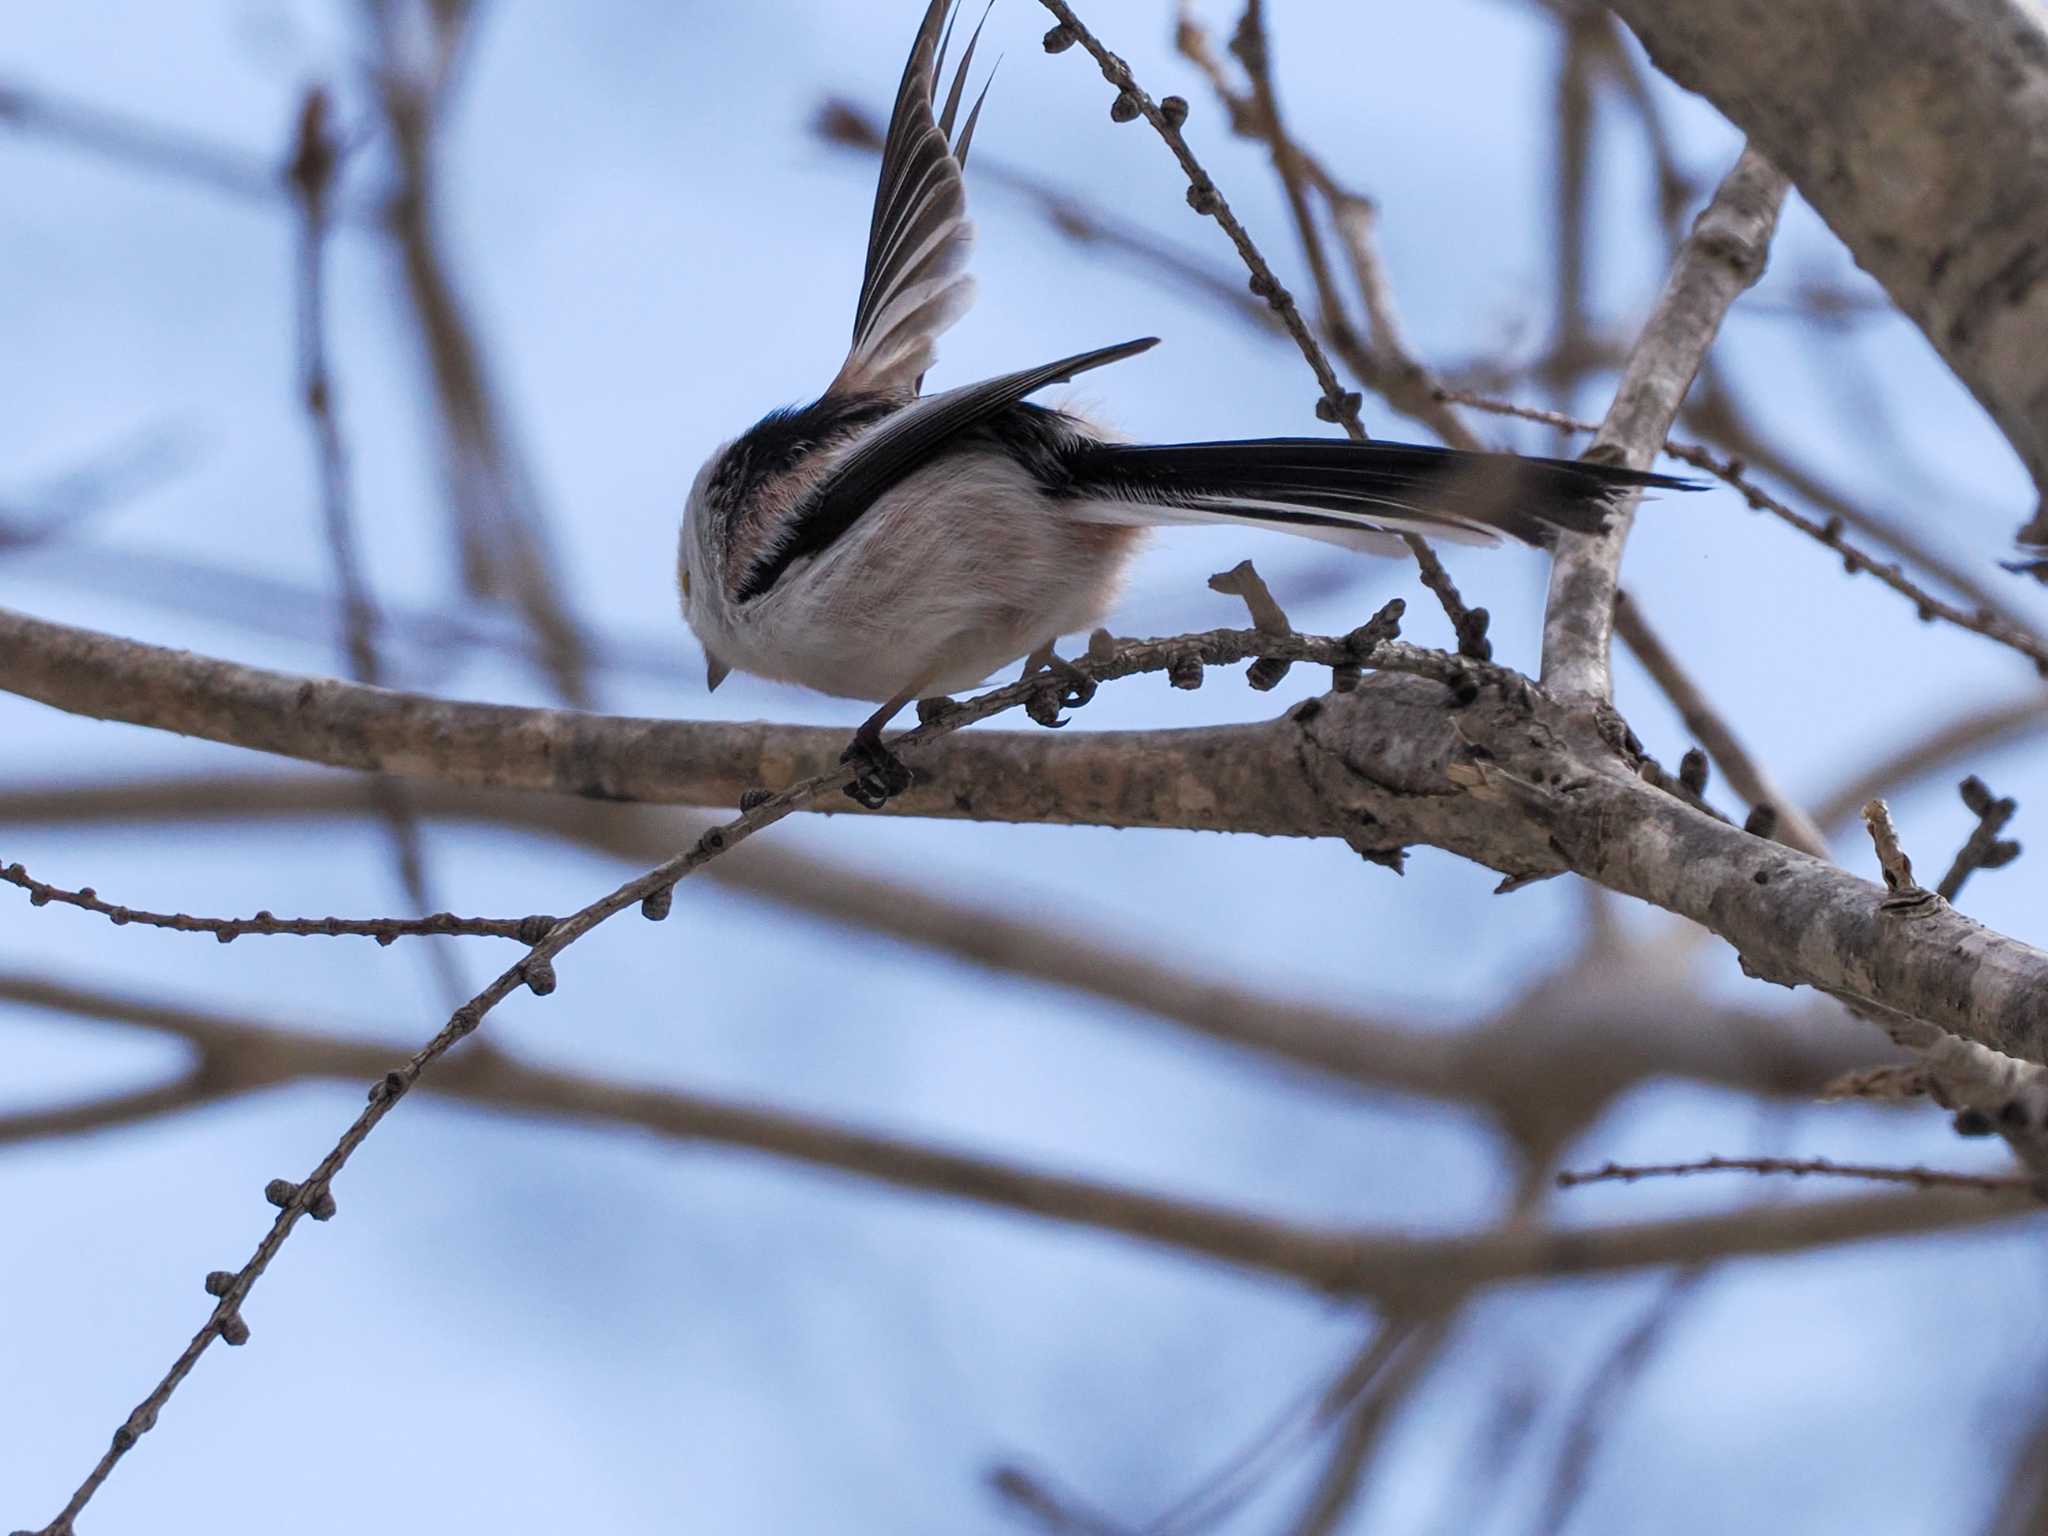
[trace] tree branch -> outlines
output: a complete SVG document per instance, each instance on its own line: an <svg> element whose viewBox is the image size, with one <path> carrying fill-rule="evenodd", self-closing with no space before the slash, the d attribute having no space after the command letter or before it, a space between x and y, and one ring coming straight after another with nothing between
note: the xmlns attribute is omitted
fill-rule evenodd
<svg viewBox="0 0 2048 1536"><path fill-rule="evenodd" d="M1707 1258L1781 1253L2023 1217L2039 1211L2020 1191L1949 1199L1937 1194L1777 1204L1709 1216L1596 1228L1546 1229L1518 1226L1452 1236L1410 1236L1327 1228L1010 1164L752 1104L525 1065L499 1053L453 1059L439 1073L418 1079L420 1090L517 1113L638 1127L678 1141L724 1144L902 1189L953 1198L1122 1235L1330 1292L1439 1306L1460 1290L1528 1280L1660 1266ZM392 1064L393 1046L264 1026L26 977L0 975L0 997L60 1011L119 1018L179 1035L222 1060L244 1059L234 1090L293 1079L380 1080ZM15 1140L13 1120L0 1118L0 1141Z"/></svg>
<svg viewBox="0 0 2048 1536"><path fill-rule="evenodd" d="M1628 359L1612 405L1586 457L1645 469L1661 448L1692 380L1731 303L1760 277L1786 188L1785 179L1754 149L1745 149L1682 244L1660 299ZM1620 562L1633 519L1633 504L1614 513L1605 532L1594 535L1561 533L1553 564L1544 629L1542 681L1562 695L1605 701L1612 697L1609 651Z"/></svg>
<svg viewBox="0 0 2048 1536"><path fill-rule="evenodd" d="M2022 0L1723 0L1711 5L1674 5L1662 0L1616 0L1614 8L1640 37L1655 63L1678 82L1707 96L1794 180L1807 200L1927 337L2003 430L2048 499L2048 367L2034 340L2048 330L2048 63L2038 6ZM2021 537L2048 542L2048 528L2039 514Z"/></svg>
<svg viewBox="0 0 2048 1536"><path fill-rule="evenodd" d="M900 806L910 814L1340 836L1370 854L1426 843L1475 860L1518 881L1570 871L1693 919L1733 944L1756 974L1884 1007L2030 1062L2048 1060L2048 956L1945 908L1902 922L1867 881L1719 822L1640 780L1606 722L1557 703L1509 671L1385 641L1369 661L1420 675L1380 674L1263 724L1187 731L1090 733L1076 738L977 732L928 749L923 730L907 738L920 777ZM801 785L805 769L835 770L841 733L785 727L635 720L447 701L247 668L0 611L0 686L79 713L131 721L318 762L482 785L622 799L733 804L745 789ZM1274 655L1336 667L1356 653L1343 641L1220 630L1204 635L1118 645L1114 667L1085 663L1099 679L1157 667L1191 651L1207 659ZM976 698L958 724L1019 703L1031 685L1016 683Z"/></svg>
<svg viewBox="0 0 2048 1536"><path fill-rule="evenodd" d="M1799 1015L1723 1008L1675 975L1616 974L1613 987L1576 983L1554 998L1546 991L1459 1029L1262 991L1174 956L1105 944L1080 924L1047 925L1006 910L759 842L707 868L713 882L823 919L848 924L1027 980L1081 992L1156 1016L1220 1044L1368 1089L1487 1105L1520 1127L1530 1119L1532 1081L1542 1078L1541 1111L1562 1136L1574 1134L1618 1096L1651 1077L1678 1077L1752 1094L1810 1099L1827 1083L1871 1062L1870 1041L1827 1002ZM0 825L95 825L129 821L206 823L363 816L372 810L360 781L339 775L212 774L46 791L0 791ZM703 823L671 812L426 783L415 792L420 814L565 838L643 866L701 835Z"/></svg>
<svg viewBox="0 0 2048 1536"><path fill-rule="evenodd" d="M1358 414L1359 396L1344 389L1328 359L1296 305L1189 146L1180 126L1185 117L1185 101L1171 115L1139 86L1125 62L1102 43L1063 0L1039 0L1060 22L1047 39L1048 50L1058 51L1078 41L1119 92L1117 107L1145 117L1178 160L1188 181L1188 201L1195 210L1214 219L1231 240L1250 273L1253 291L1271 304L1314 373L1322 392L1317 408L1320 418L1341 424L1354 442L1367 439ZM1417 561L1422 582L1439 600L1457 636L1461 654L1484 660L1490 657L1485 610L1467 606L1447 570L1426 539L1406 532L1401 537Z"/></svg>

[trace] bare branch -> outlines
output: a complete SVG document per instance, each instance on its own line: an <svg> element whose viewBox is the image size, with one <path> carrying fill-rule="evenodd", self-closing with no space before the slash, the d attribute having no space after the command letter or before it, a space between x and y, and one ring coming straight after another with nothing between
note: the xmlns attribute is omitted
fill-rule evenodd
<svg viewBox="0 0 2048 1536"><path fill-rule="evenodd" d="M132 925L190 933L208 933L224 944L243 936L367 936L387 945L401 937L438 936L475 936L511 939L528 944L536 943L557 920L551 916L533 915L515 919L464 918L443 912L416 919L386 918L353 919L334 917L280 919L266 911L247 918L198 917L182 913L161 913L103 901L92 887L70 890L35 880L19 862L0 867L0 881L27 891L31 904L40 907L52 902L105 916L116 926Z"/></svg>
<svg viewBox="0 0 2048 1536"><path fill-rule="evenodd" d="M916 944L1007 974L1092 995L1166 1020L1216 1042L1368 1089L1485 1104L1521 1124L1532 1111L1531 1078L1547 1081L1540 1108L1562 1135L1574 1134L1630 1087L1654 1077L1680 1077L1752 1094L1810 1099L1824 1084L1870 1062L1868 1037L1844 1024L1835 1005L1823 1003L1803 1015L1723 1008L1676 977L1664 981L1629 970L1609 986L1580 982L1539 1006L1557 1011L1556 1028L1533 1029L1530 1000L1460 1030L1258 990L1169 953L1153 954L1100 941L1081 924L1035 922L1012 912L758 842L706 870L713 881L784 906ZM361 783L351 778L244 774L0 793L0 825L95 825L115 821L231 823L278 817L360 816L370 808ZM703 823L655 810L556 797L474 791L430 781L415 790L421 814L563 837L642 865L702 834Z"/></svg>
<svg viewBox="0 0 2048 1536"><path fill-rule="evenodd" d="M1611 407L1586 457L1646 468L1661 447L1701 361L1731 303L1761 276L1787 183L1757 151L1746 149L1698 219L1678 254L1660 299L1631 353ZM1606 701L1612 694L1609 655L1614 595L1633 510L1616 511L1606 532L1596 535L1561 533L1553 565L1545 620L1542 681L1564 696Z"/></svg>
<svg viewBox="0 0 2048 1536"><path fill-rule="evenodd" d="M236 665L0 611L0 687L78 713L156 727L326 764L490 787L544 789L600 799L729 806L755 787L781 788L832 768L846 742L841 729L627 719L456 702ZM1305 836L1327 830L1305 799L1273 792L1267 726L1209 731L1093 733L1072 743L1046 734L974 734L887 808L892 813L975 819L1217 827ZM1348 640L1221 630L1163 640L1119 642L1113 666L1087 656L1079 665L1099 682L1164 669L1185 654L1211 666L1269 657L1348 668L1364 660ZM1369 665L1412 668L1469 688L1478 665L1397 643L1373 645ZM984 697L998 710L1027 698L1038 685L1026 682Z"/></svg>
<svg viewBox="0 0 2048 1536"><path fill-rule="evenodd" d="M1354 440L1366 440L1358 415L1359 397L1343 389L1327 357L1294 302L1190 148L1180 128L1185 104L1171 116L1139 87L1124 61L1105 47L1078 18L1065 0L1040 0L1061 24L1047 42L1063 37L1062 47L1078 41L1097 63L1106 79L1119 90L1118 102L1145 116L1177 158L1189 183L1188 202L1197 212L1212 216L1229 237L1251 274L1252 291L1272 305L1315 375L1323 393L1317 409L1320 418L1340 423ZM1424 538L1406 533L1402 538L1417 560L1424 584L1438 599L1458 636L1460 653L1482 660L1489 658L1484 611L1467 608L1446 569Z"/></svg>
<svg viewBox="0 0 2048 1536"><path fill-rule="evenodd" d="M1887 887L1894 897L1907 904L1928 895L1915 879L1910 861L1903 848L1885 802L1874 798L1863 807L1863 816L1876 851Z"/></svg>
<svg viewBox="0 0 2048 1536"><path fill-rule="evenodd" d="M1840 870L1722 824L1636 778L1605 727L1548 698L1511 671L1382 641L1367 664L1399 671L1305 703L1281 721L1201 731L1092 733L1075 740L978 732L916 759L922 777L902 799L909 813L1342 836L1371 853L1427 842L1521 880L1569 870L1694 919L1731 942L1757 974L1889 1008L2024 1060L2048 1060L2048 1022L2033 1001L2048 984L2048 956L1942 908L1902 924L1873 887ZM806 766L830 775L842 738L833 731L629 720L455 703L261 671L0 612L0 686L83 714L122 719L342 766L618 799L735 801L748 788L802 785ZM1358 659L1347 640L1218 631L1160 641L1124 642L1079 664L1097 681L1165 668L1192 649L1209 663L1267 655L1338 668ZM1023 703L1037 684L1028 680L978 696L952 719L962 725ZM920 729L901 740L913 750L929 738Z"/></svg>
<svg viewBox="0 0 2048 1536"><path fill-rule="evenodd" d="M467 314L435 224L434 136L452 63L460 54L469 8L452 9L426 65L407 57L387 6L367 5L382 50L377 85L398 174L398 187L388 207L388 221L433 382L446 480L456 516L458 550L466 586L477 595L510 599L523 612L561 697L578 706L589 701L588 648L560 587L558 558L550 546L544 506L490 375L482 343Z"/></svg>
<svg viewBox="0 0 2048 1536"><path fill-rule="evenodd" d="M1141 272L1168 279L1270 335L1279 335L1282 325L1272 307L1251 295L1231 267L1210 262L1160 238L1139 224L977 147L974 157L976 182L992 182L1033 202L1054 230L1078 245L1130 257ZM837 96L826 98L812 122L815 133L831 143L878 158L883 144L883 128L856 103Z"/></svg>
<svg viewBox="0 0 2048 1536"><path fill-rule="evenodd" d="M1556 1182L1562 1189L1603 1182L1633 1183L1646 1178L1678 1177L1711 1172L1746 1172L1761 1175L1788 1175L1798 1177L1827 1177L1909 1185L1922 1189L1953 1188L2000 1194L2030 1188L2030 1182L2025 1176L1971 1174L1948 1170L1835 1162L1825 1158L1727 1157L1714 1156L1688 1162L1660 1164L1622 1165L1609 1162L1594 1170L1558 1173Z"/></svg>
<svg viewBox="0 0 2048 1536"><path fill-rule="evenodd" d="M296 294L301 397L318 472L322 518L342 614L340 641L347 672L357 682L374 685L385 681L377 637L381 624L362 565L352 507L349 463L335 407L335 392L327 356L325 260L331 208L342 164L344 147L331 135L329 96L316 86L303 99L295 145L285 172L300 212ZM402 887L413 910L424 912L434 907L418 825L400 784L378 775L372 791L387 832ZM451 1008L467 991L453 956L436 946L426 951ZM234 934L220 929L223 942Z"/></svg>
<svg viewBox="0 0 2048 1536"><path fill-rule="evenodd" d="M1917 325L1999 424L2042 488L2048 488L2048 396L2039 349L2020 342L2048 326L2048 266L2041 261L2042 210L2048 206L2048 61L2041 51L2039 10L2021 0L1731 0L1710 6L1619 0L1614 6L1665 73L1709 98L1795 180L1808 201ZM2022 537L2048 540L2039 519Z"/></svg>
<svg viewBox="0 0 2048 1536"><path fill-rule="evenodd" d="M1658 1266L1718 1255L1765 1254L1939 1230L2026 1215L2036 1207L2023 1200L1876 1197L1763 1207L1700 1218L1604 1228L1541 1229L1518 1225L1465 1236L1417 1237L1318 1228L980 1158L752 1104L531 1066L499 1053L458 1057L416 1083L424 1092L517 1113L638 1127L685 1142L716 1142L909 1190L954 1197L1141 1239L1331 1291L1437 1306L1461 1289L1530 1279ZM287 1080L374 1081L382 1092L393 1048L380 1042L263 1026L219 1015L16 975L0 974L0 997L42 1008L128 1022L177 1035L224 1064L225 1093Z"/></svg>
<svg viewBox="0 0 2048 1536"><path fill-rule="evenodd" d="M1936 890L1943 899L1953 902L1971 874L1980 869L1997 869L2009 863L2021 852L2019 843L2002 840L2000 834L2016 812L2016 802L2010 798L1995 798L1981 781L1972 775L1960 784L1960 793L1966 805L1979 819L1979 823L1958 853Z"/></svg>
<svg viewBox="0 0 2048 1536"><path fill-rule="evenodd" d="M1672 1273L1654 1299L1605 1356L1574 1404L1542 1506L1530 1529L1547 1536L1564 1531L1587 1486L1604 1427L1616 1420L1615 1410L1652 1361L1656 1352L1688 1305L1702 1295L1702 1283L1709 1270L1697 1265Z"/></svg>
<svg viewBox="0 0 2048 1536"><path fill-rule="evenodd" d="M1869 574L1914 603L1920 619L1929 623L1937 618L1983 636L2027 656L2044 678L2048 676L2048 640L1988 607L1970 610L1949 602L1911 581L1896 562L1884 562L1845 541L1840 520L1821 521L1807 516L1772 495L1750 478L1741 464L1697 444L1668 439L1662 445L1662 452L1715 476L1741 493L1753 509L1768 512L1840 554L1847 572ZM1477 409L1533 421L1572 432L1597 431L1595 424L1552 411L1517 405L1463 390L1445 389L1445 398ZM1821 817L1823 824L1830 824L1848 813Z"/></svg>
<svg viewBox="0 0 2048 1536"><path fill-rule="evenodd" d="M151 175L166 175L249 201L277 204L287 195L273 167L263 158L91 106L58 98L13 82L0 82L0 128L36 135L128 165Z"/></svg>

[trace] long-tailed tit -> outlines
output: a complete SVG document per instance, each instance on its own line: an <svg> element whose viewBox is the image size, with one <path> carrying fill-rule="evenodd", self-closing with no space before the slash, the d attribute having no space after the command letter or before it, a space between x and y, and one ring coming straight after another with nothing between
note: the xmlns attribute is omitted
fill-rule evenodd
<svg viewBox="0 0 2048 1536"><path fill-rule="evenodd" d="M880 704L848 751L880 759L879 730L910 700L967 689L1020 657L1030 671L1052 663L1055 638L1096 625L1110 609L1123 570L1148 525L1210 523L1274 527L1375 552L1402 552L1402 531L1469 542L1547 542L1555 529L1597 530L1615 498L1641 487L1688 483L1613 466L1347 439L1290 438L1163 445L1122 444L1078 416L1029 402L1034 391L1152 348L1156 337L1126 342L932 395L919 393L937 339L969 307L973 286L963 173L986 87L953 137L974 44L971 38L941 110L934 99L953 0L930 0L902 78L885 141L851 348L837 376L813 404L774 412L712 454L690 489L681 532L679 570L684 616L704 647L713 689L732 668Z"/></svg>

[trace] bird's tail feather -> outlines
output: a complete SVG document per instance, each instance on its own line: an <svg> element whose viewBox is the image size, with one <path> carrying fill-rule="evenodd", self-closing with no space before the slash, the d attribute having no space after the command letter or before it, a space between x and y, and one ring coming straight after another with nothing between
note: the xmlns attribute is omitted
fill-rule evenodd
<svg viewBox="0 0 2048 1536"><path fill-rule="evenodd" d="M1645 489L1699 489L1697 482L1605 464L1330 438L1289 438L1173 445L1093 445L1073 461L1071 494L1084 504L1077 514L1091 521L1139 524L1228 521L1283 527L1297 533L1372 549L1399 548L1397 534L1409 532L1465 542L1494 543L1503 534L1525 543L1548 546L1558 529L1597 532L1622 498Z"/></svg>

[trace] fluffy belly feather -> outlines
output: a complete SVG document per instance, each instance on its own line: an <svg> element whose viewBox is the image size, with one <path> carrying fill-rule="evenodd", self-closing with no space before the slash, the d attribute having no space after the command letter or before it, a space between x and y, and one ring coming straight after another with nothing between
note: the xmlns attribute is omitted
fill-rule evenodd
<svg viewBox="0 0 2048 1536"><path fill-rule="evenodd" d="M1118 579L1140 531L1075 521L1006 460L986 458L967 466L939 465L892 488L831 547L792 566L766 595L727 611L726 622L702 638L722 659L742 670L844 697L880 702L902 695L925 696L968 690L1049 640L1101 623L1114 600ZM960 537L960 518L987 518L971 538Z"/></svg>

